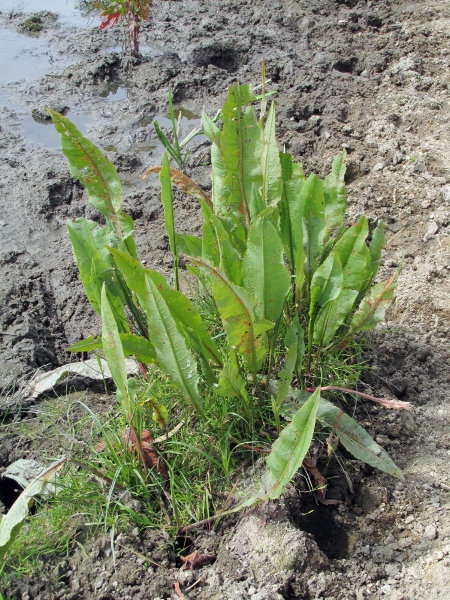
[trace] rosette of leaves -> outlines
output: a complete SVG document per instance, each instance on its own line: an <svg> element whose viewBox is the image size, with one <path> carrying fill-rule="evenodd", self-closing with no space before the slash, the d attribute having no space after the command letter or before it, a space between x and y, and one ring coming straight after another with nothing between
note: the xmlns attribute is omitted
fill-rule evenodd
<svg viewBox="0 0 450 600"><path fill-rule="evenodd" d="M261 490L250 502L278 497L300 466L312 440L317 420L332 429L343 445L357 458L399 478L403 475L389 457L351 417L320 396L319 388L311 395L305 390L312 382L320 388L320 362L326 354L348 345L356 333L374 328L381 321L393 297L397 274L375 285L381 253L385 243L383 223L379 223L369 236L369 223L363 215L350 228L343 224L347 204L344 151L334 159L330 175L322 180L313 174L306 178L300 163L278 149L275 137L275 105L257 119L254 94L248 85L232 85L222 112L221 129L204 113L203 130L211 141L211 198L183 173L171 168L166 155L160 170L165 227L174 261L174 287L159 273L143 266L136 255L132 220L121 211L122 195L120 181L112 164L62 116L51 112L73 175L86 185L90 203L104 214L106 224L102 226L82 218L68 223L74 254L88 298L103 320L103 336L79 342L69 349L78 352L104 347L107 360L118 363L130 354L143 363L158 363L202 419L207 419L200 389L203 385L216 394L240 398L243 418L251 419L255 406L270 401L278 424L281 416L291 420L273 444ZM218 347L195 304L178 290L179 255L183 252L192 274L200 280L215 302L226 342ZM204 220L201 238L175 231L171 185L177 185L200 203ZM116 365L117 385L126 416L132 413L125 403L133 401L122 369ZM111 351L119 343L121 352Z"/></svg>

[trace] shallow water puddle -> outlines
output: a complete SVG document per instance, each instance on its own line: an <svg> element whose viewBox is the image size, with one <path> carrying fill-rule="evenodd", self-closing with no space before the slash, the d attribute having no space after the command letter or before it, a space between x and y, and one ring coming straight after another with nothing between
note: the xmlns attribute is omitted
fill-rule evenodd
<svg viewBox="0 0 450 600"><path fill-rule="evenodd" d="M0 75L0 85L8 84L25 80L36 80L44 76L56 66L63 66L69 64L69 59L60 55L57 50L51 48L43 39L22 34L6 29L0 29L0 60L1 64ZM5 105L7 96L7 90L5 90L0 97L3 105Z"/></svg>
<svg viewBox="0 0 450 600"><path fill-rule="evenodd" d="M36 118L32 115L27 115L21 119L20 126L20 136L37 143L45 148L54 149L58 149L61 147L60 136L57 132L51 120L43 120ZM67 116L84 135L88 136L88 128L95 123L95 118L91 115L76 113L69 113Z"/></svg>
<svg viewBox="0 0 450 600"><path fill-rule="evenodd" d="M60 23L74 25L81 27L89 25L93 21L92 17L86 17L81 14L79 10L75 8L78 0L18 0L1 0L0 7L1 12L7 13L11 11L27 13L34 13L42 11L48 11L56 13L60 16Z"/></svg>

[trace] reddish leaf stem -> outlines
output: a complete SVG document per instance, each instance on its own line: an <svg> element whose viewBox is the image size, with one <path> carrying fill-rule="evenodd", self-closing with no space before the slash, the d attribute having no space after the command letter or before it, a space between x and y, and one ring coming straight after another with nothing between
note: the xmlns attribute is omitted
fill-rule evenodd
<svg viewBox="0 0 450 600"><path fill-rule="evenodd" d="M409 410L412 408L411 403L398 400L390 400L378 398L355 390L350 389L337 386L326 386L319 389L322 391L341 391L347 393L354 394L371 401L380 404L386 408L393 409L400 409ZM317 388L307 387L306 391L310 392L314 392Z"/></svg>

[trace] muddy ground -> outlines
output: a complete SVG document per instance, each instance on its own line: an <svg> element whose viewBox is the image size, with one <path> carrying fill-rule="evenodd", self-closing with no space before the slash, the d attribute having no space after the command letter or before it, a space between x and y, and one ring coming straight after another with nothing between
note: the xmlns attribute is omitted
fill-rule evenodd
<svg viewBox="0 0 450 600"><path fill-rule="evenodd" d="M276 93L278 142L304 163L306 171L325 175L336 152L345 147L348 153L349 216L353 220L363 211L373 223L382 218L388 225L388 243L382 269L382 276L403 264L395 299L386 324L370 337L369 359L373 367L366 377L366 386L378 395L394 396L414 403L412 413L389 413L372 406L359 409L361 420L405 472L405 484L355 465L351 483L334 492L343 503L337 507L315 507L315 519L302 518L305 506L294 486L273 509L241 517L240 522L217 533L203 533L195 543L215 555L215 563L198 571L180 571L163 538L156 533L121 537L121 543L157 561L162 567L150 566L122 547L117 571L97 540L88 547L88 556L76 549L60 565L44 568L41 578L17 583L16 597L26 599L178 598L173 586L177 579L186 598L216 599L249 598L256 600L284 598L363 599L448 599L450 587L450 400L449 388L450 278L450 175L449 126L450 4L449 0L393 1L324 0L154 1L152 21L142 28L142 61L134 62L121 53L119 32L99 32L95 24L76 29L44 14L42 38L55 55L55 70L44 78L4 84L0 92L9 98L0 109L0 269L0 373L4 382L37 367L50 368L68 361L64 347L99 330L99 323L85 301L65 230L66 219L84 215L99 218L88 206L82 188L70 178L66 162L43 124L45 105L68 113L108 154L124 180L125 210L135 218L138 250L147 264L165 271L170 266L157 182L140 183L143 168L159 162L160 154L150 124L155 115L166 115L168 90L193 119L204 107L211 116L222 105L228 84L238 81L259 84L263 56ZM178 227L190 233L199 232L198 210L191 200L177 198ZM190 176L208 190L208 167L203 166L205 146L194 151ZM8 11L0 15L2 30L17 31L28 15ZM20 456L20 449L3 444L2 465Z"/></svg>

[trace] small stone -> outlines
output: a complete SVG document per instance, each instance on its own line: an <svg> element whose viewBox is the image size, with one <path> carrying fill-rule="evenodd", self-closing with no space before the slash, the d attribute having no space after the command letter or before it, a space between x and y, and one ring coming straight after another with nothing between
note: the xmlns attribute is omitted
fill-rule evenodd
<svg viewBox="0 0 450 600"><path fill-rule="evenodd" d="M446 184L441 190L441 193L443 200L450 203L450 184Z"/></svg>
<svg viewBox="0 0 450 600"><path fill-rule="evenodd" d="M433 540L437 537L437 533L436 526L432 524L425 526L425 530L424 534L427 540Z"/></svg>
<svg viewBox="0 0 450 600"><path fill-rule="evenodd" d="M384 168L384 164L380 162L380 163L375 164L375 165L372 170L372 172L375 172L380 171Z"/></svg>
<svg viewBox="0 0 450 600"><path fill-rule="evenodd" d="M249 596L253 596L256 592L256 590L252 585L248 590L248 594Z"/></svg>
<svg viewBox="0 0 450 600"><path fill-rule="evenodd" d="M399 570L398 565L392 564L387 564L385 567L385 571L387 576L391 577L395 577Z"/></svg>
<svg viewBox="0 0 450 600"><path fill-rule="evenodd" d="M406 526L407 525L411 523L414 522L415 519L414 518L412 515L408 515L410 516L406 517L405 522Z"/></svg>
<svg viewBox="0 0 450 600"><path fill-rule="evenodd" d="M428 228L425 235L423 239L425 241L430 237L434 235L439 232L439 227L435 221L431 221L428 226Z"/></svg>

